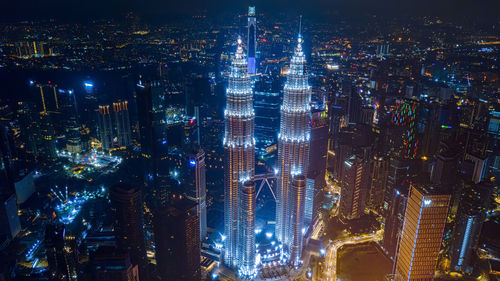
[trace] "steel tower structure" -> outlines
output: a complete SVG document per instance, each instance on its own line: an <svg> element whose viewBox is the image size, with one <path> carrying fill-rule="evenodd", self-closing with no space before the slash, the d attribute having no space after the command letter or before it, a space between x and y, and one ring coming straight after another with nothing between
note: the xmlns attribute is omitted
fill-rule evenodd
<svg viewBox="0 0 500 281"><path fill-rule="evenodd" d="M225 265L231 268L235 268L239 267L238 255L237 251L238 235L238 190L241 183L249 180L253 180L254 174L255 149L254 128L253 92L247 67L248 67L247 61L242 46L242 40L238 38L238 44L236 53L231 65L231 69L228 81L228 86L226 90L226 108L224 112L225 118L225 134L223 143L224 147L224 171L225 175L224 184L224 222L225 234L223 261Z"/></svg>
<svg viewBox="0 0 500 281"><path fill-rule="evenodd" d="M292 174L306 174L309 151L310 131L310 112L311 90L305 68L306 61L302 48L302 38L299 33L297 46L291 60L290 69L284 88L283 102L281 109L280 132L278 136L278 174L279 172L276 206L276 235L279 241L286 247L290 248L290 227L291 201L296 201L291 199L298 195L292 193L290 187Z"/></svg>

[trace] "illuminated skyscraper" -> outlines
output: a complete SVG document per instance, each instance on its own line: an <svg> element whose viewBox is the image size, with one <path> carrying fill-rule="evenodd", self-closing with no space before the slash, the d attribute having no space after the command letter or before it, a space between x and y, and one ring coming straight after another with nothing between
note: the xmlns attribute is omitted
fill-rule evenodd
<svg viewBox="0 0 500 281"><path fill-rule="evenodd" d="M238 189L242 181L253 179L254 173L255 150L253 96L252 89L247 67L248 67L247 61L241 45L242 40L238 38L238 44L234 59L232 63L226 91L226 108L224 113L225 119L225 134L223 142L224 148L224 197L224 234L226 238L223 257L225 265L232 268L239 267L237 256L238 218Z"/></svg>
<svg viewBox="0 0 500 281"><path fill-rule="evenodd" d="M251 74L255 74L256 72L256 42L257 37L256 32L256 25L255 8L254 6L250 6L248 12L248 33L247 37L248 37L247 41L248 47L248 73Z"/></svg>
<svg viewBox="0 0 500 281"><path fill-rule="evenodd" d="M110 107L107 105L103 106L99 106L98 111L99 132L100 140L102 145L102 149L106 151L112 148L113 146L113 130L110 111Z"/></svg>
<svg viewBox="0 0 500 281"><path fill-rule="evenodd" d="M306 178L302 175L295 175L292 179L291 186L290 190L292 195L290 205L291 208L290 213L291 217L290 226L290 263L295 266L299 266L302 252L302 248L303 234L305 209L306 185Z"/></svg>
<svg viewBox="0 0 500 281"><path fill-rule="evenodd" d="M307 165L309 152L310 130L310 112L311 90L305 70L305 57L302 48L302 37L299 35L297 47L291 60L290 69L284 88L283 102L281 109L280 132L278 136L278 160L277 164L279 171L276 208L276 236L281 243L288 246L290 235L289 231L290 227L289 221L291 209L290 199L298 195L290 193L291 173L303 174L307 172Z"/></svg>
<svg viewBox="0 0 500 281"><path fill-rule="evenodd" d="M343 162L345 163L341 185L340 214L342 218L351 219L358 218L364 214L365 206L368 198L370 183L370 166L368 161L359 156L353 155Z"/></svg>
<svg viewBox="0 0 500 281"><path fill-rule="evenodd" d="M483 182L479 184L465 184L463 193L460 201L453 231L451 236L450 255L450 269L454 271L458 271L464 274L470 274L474 271L473 257L478 245L483 222L486 218L486 214L491 198L492 187L488 182Z"/></svg>
<svg viewBox="0 0 500 281"><path fill-rule="evenodd" d="M64 224L49 224L46 226L44 243L45 243L48 268L51 275L51 280L70 281L77 280L78 267L78 251L75 237L67 235Z"/></svg>
<svg viewBox="0 0 500 281"><path fill-rule="evenodd" d="M255 214L256 194L255 183L252 181L248 181L244 182L241 182L241 186L239 192L239 202L238 235L237 250L239 262L238 270L239 275L246 277L255 277L257 272L256 269L256 256L255 233Z"/></svg>
<svg viewBox="0 0 500 281"><path fill-rule="evenodd" d="M131 143L131 130L129 117L128 106L128 101L121 101L113 103L113 109L115 120L116 138L117 136L118 146L129 146Z"/></svg>
<svg viewBox="0 0 500 281"><path fill-rule="evenodd" d="M414 159L417 154L417 150L419 143L417 136L417 105L416 101L410 100L406 100L404 101L398 102L392 112L392 122L397 126L401 126L405 128L405 132L402 136L403 143L401 149L401 156L407 159Z"/></svg>
<svg viewBox="0 0 500 281"><path fill-rule="evenodd" d="M57 86L49 81L47 84L36 84L35 86L39 89L39 93L40 97L38 105L39 105L39 109L41 113L46 114L59 111L59 104L57 92Z"/></svg>
<svg viewBox="0 0 500 281"><path fill-rule="evenodd" d="M395 273L396 280L407 281L417 280L422 281L433 281L442 240L443 232L447 217L450 200L450 195L438 193L431 187L418 187L412 186L410 190L405 216L400 244L398 252Z"/></svg>
<svg viewBox="0 0 500 281"><path fill-rule="evenodd" d="M207 232L207 224L206 195L206 175L205 152L200 148L199 150L188 156L188 161L187 170L185 178L188 191L188 198L194 201L198 204L197 208L200 225L200 238L202 242L206 236Z"/></svg>

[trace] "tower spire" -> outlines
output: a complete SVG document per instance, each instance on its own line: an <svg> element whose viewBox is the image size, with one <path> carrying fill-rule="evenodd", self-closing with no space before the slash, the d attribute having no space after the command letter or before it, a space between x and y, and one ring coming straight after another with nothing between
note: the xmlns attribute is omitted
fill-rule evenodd
<svg viewBox="0 0 500 281"><path fill-rule="evenodd" d="M300 15L299 20L299 37L301 37L301 27L302 15Z"/></svg>

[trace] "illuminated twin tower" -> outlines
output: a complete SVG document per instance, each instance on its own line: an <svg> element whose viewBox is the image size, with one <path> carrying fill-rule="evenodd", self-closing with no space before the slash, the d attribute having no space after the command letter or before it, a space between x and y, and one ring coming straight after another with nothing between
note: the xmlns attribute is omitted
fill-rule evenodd
<svg viewBox="0 0 500 281"><path fill-rule="evenodd" d="M305 190L305 179L304 175L307 170L309 155L310 127L310 111L311 91L305 69L305 58L302 48L302 38L299 32L298 43L290 64L290 70L284 88L283 103L281 107L280 130L278 137L278 157L277 161L278 171L278 178L276 212L276 226L275 233L278 240L289 253L289 263L298 266L302 248L302 231L304 222Z"/></svg>
<svg viewBox="0 0 500 281"><path fill-rule="evenodd" d="M255 153L253 91L249 71L255 68L248 66L255 60L246 58L242 45L242 40L238 39L237 49L231 66L226 93L224 149L224 168L225 172L224 187L224 239L223 260L224 265L237 271L239 276L251 279L257 276L257 261L255 237L255 223L256 193L254 180L255 168ZM284 258L294 267L300 264L304 218L305 190L305 179L304 174L307 169L310 133L310 107L311 91L305 69L305 58L302 48L302 38L299 32L298 43L290 64L290 71L284 89L283 104L281 108L281 123L279 136L277 172L279 177L277 191L276 236L285 250ZM250 8L250 16L254 16L254 9ZM250 51L256 51L249 46ZM256 42L249 42L250 46Z"/></svg>

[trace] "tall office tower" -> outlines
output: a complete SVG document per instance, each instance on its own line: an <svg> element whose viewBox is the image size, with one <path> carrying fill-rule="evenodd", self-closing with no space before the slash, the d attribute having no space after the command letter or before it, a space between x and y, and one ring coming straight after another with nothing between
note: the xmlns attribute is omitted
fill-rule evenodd
<svg viewBox="0 0 500 281"><path fill-rule="evenodd" d="M256 23L257 25L255 14L255 8L254 6L250 6L248 12L248 33L247 37L248 51L248 73L251 74L255 74L256 72L256 52L257 36Z"/></svg>
<svg viewBox="0 0 500 281"><path fill-rule="evenodd" d="M238 236L238 249L237 249L239 268L238 272L241 277L248 278L255 278L257 274L256 261L255 227L255 216L256 192L255 183L252 181L241 182L239 193Z"/></svg>
<svg viewBox="0 0 500 281"><path fill-rule="evenodd" d="M139 141L141 145L141 154L143 158L143 172L144 180L147 185L153 185L156 174L154 167L155 160L153 156L154 152L154 138L153 117L152 96L151 83L139 81L136 87L136 93L137 113L139 129Z"/></svg>
<svg viewBox="0 0 500 281"><path fill-rule="evenodd" d="M361 156L353 155L344 162L344 167L343 178L341 184L340 216L344 218L349 219L358 218L364 214L365 206L368 199L370 184L370 169L369 162L365 161Z"/></svg>
<svg viewBox="0 0 500 281"><path fill-rule="evenodd" d="M91 264L91 275L95 281L106 281L110 280L121 281L139 281L139 277L138 266L131 263L130 256L126 250L121 249L111 246L101 246L90 256Z"/></svg>
<svg viewBox="0 0 500 281"><path fill-rule="evenodd" d="M67 139L66 140L66 150L72 153L81 153L82 151L82 147L80 133L80 127L77 122L77 121L74 117L70 117L70 119L66 128Z"/></svg>
<svg viewBox="0 0 500 281"><path fill-rule="evenodd" d="M304 222L304 216L306 189L306 178L302 175L294 175L292 179L290 192L294 195L291 197L290 224L290 256L289 263L296 267L300 266L301 262L303 234Z"/></svg>
<svg viewBox="0 0 500 281"><path fill-rule="evenodd" d="M310 130L310 111L311 89L308 83L308 78L305 67L305 56L302 49L302 36L299 34L297 47L291 60L289 73L284 88L283 104L281 108L280 131L278 138L278 160L277 164L279 171L276 206L276 227L275 234L280 243L284 245L288 245L290 236L289 230L290 204L289 200L298 194L290 194L291 173L306 173L308 169Z"/></svg>
<svg viewBox="0 0 500 281"><path fill-rule="evenodd" d="M451 185L456 184L459 172L458 165L459 151L450 149L445 150L440 152L436 157L436 163L433 169L431 176L431 183L436 184L447 185L447 184Z"/></svg>
<svg viewBox="0 0 500 281"><path fill-rule="evenodd" d="M148 280L147 260L146 257L143 214L143 202L141 188L123 183L117 183L111 187L110 194L111 206L115 216L115 228L118 246L128 251L130 255L132 263L139 266L139 275L141 280Z"/></svg>
<svg viewBox="0 0 500 281"><path fill-rule="evenodd" d="M78 117L76 97L74 91L70 89L68 90L58 89L59 96L60 112L60 118L62 119L63 127L66 143L66 151L73 153L82 153L82 148L81 141L80 126L78 122Z"/></svg>
<svg viewBox="0 0 500 281"><path fill-rule="evenodd" d="M168 145L165 124L160 120L166 116L159 111L154 110L160 106L154 106L153 102L159 99L155 98L163 91L163 84L157 81L145 82L140 81L136 86L136 94L137 112L139 127L139 141L141 144L141 154L143 158L143 174L146 185L158 187L164 187L168 179L169 172L168 153Z"/></svg>
<svg viewBox="0 0 500 281"><path fill-rule="evenodd" d="M14 176L14 161L16 149L13 145L13 143L10 132L11 132L10 127L7 123L2 122L0 125L0 166L5 174L7 181L8 179L9 191L13 190L9 187L12 187L12 180Z"/></svg>
<svg viewBox="0 0 500 281"><path fill-rule="evenodd" d="M443 232L447 217L450 200L450 195L441 193L431 187L412 186L410 189L400 244L398 251L395 272L396 280L405 280L433 281L437 263L442 240Z"/></svg>
<svg viewBox="0 0 500 281"><path fill-rule="evenodd" d="M385 214L385 226L383 240L381 241L381 245L391 260L395 261L395 259L400 241L404 218L408 197L408 188L403 187L399 189L393 190L393 193L388 210Z"/></svg>
<svg viewBox="0 0 500 281"><path fill-rule="evenodd" d="M188 164L186 176L184 178L186 181L186 186L188 190L187 194L188 198L196 202L197 204L197 211L200 223L200 239L202 242L205 238L207 233L207 221L206 198L206 172L205 153L201 148L188 156Z"/></svg>
<svg viewBox="0 0 500 281"><path fill-rule="evenodd" d="M267 154L269 148L273 147L277 142L277 132L279 129L280 123L279 119L280 97L279 92L270 92L258 91L256 90L254 96L255 122L256 151L259 155L263 155ZM260 81L256 83L256 87L262 90Z"/></svg>
<svg viewBox="0 0 500 281"><path fill-rule="evenodd" d="M190 200L184 199L172 202L169 206L160 207L155 212L153 222L156 245L156 254L158 277L163 281L197 281L201 280L201 272L200 261L201 251L198 213L196 203Z"/></svg>
<svg viewBox="0 0 500 281"><path fill-rule="evenodd" d="M103 106L99 106L98 110L98 114L99 134L102 147L102 148L105 152L113 147L113 129L110 109L111 108L107 105Z"/></svg>
<svg viewBox="0 0 500 281"><path fill-rule="evenodd" d="M56 139L55 132L50 115L46 115L42 114L40 117L40 136L39 141L40 141L39 145L40 149L40 160L47 161L52 161L57 157L56 152Z"/></svg>
<svg viewBox="0 0 500 281"><path fill-rule="evenodd" d="M118 146L127 146L131 145L131 130L129 117L128 104L127 100L113 103L114 120L115 120L116 135L118 140Z"/></svg>
<svg viewBox="0 0 500 281"><path fill-rule="evenodd" d="M405 127L405 131L401 136L403 141L401 149L401 156L408 159L414 159L417 155L417 151L419 144L417 137L417 102L412 100L406 100L404 101L398 102L392 112L392 123L397 126Z"/></svg>
<svg viewBox="0 0 500 281"><path fill-rule="evenodd" d="M311 126L310 133L311 136L310 141L309 162L308 166L307 177L315 180L315 189L320 190L326 186L325 178L328 147L328 141L329 133L327 112L324 110L313 110L311 117L310 128Z"/></svg>
<svg viewBox="0 0 500 281"><path fill-rule="evenodd" d="M432 101L428 103L420 101L420 109L421 115L418 119L419 123L418 125L419 131L423 130L421 150L423 155L426 156L434 155L438 149L439 145L439 141L440 133L441 128L439 118L439 102Z"/></svg>
<svg viewBox="0 0 500 281"><path fill-rule="evenodd" d="M374 156L373 163L372 172L372 176L370 192L370 197L368 203L369 207L373 210L381 214L382 214L384 199L385 190L387 186L388 166L389 162L387 158L383 156Z"/></svg>
<svg viewBox="0 0 500 281"><path fill-rule="evenodd" d="M52 113L59 111L59 104L57 92L57 86L49 81L47 84L38 84L40 83L35 84L35 87L38 88L40 98L38 100L39 111L44 114Z"/></svg>
<svg viewBox="0 0 500 281"><path fill-rule="evenodd" d="M464 191L460 203L453 231L451 236L450 255L450 269L454 271L458 271L464 274L468 274L472 273L474 266L472 263L472 256L478 245L482 225L485 219L485 214L491 200L491 193L493 189L490 184L484 182L480 184L465 184Z"/></svg>
<svg viewBox="0 0 500 281"><path fill-rule="evenodd" d="M395 190L409 190L409 181L410 177L409 174L410 164L407 160L396 157L391 157L389 160L388 174L387 179L387 185L385 190L383 208L386 213L390 206L393 196Z"/></svg>
<svg viewBox="0 0 500 281"><path fill-rule="evenodd" d="M25 156L20 155L20 158L24 158L26 162L34 163L38 154L37 139L39 132L39 125L36 121L38 114L34 115L34 104L29 102L18 102L17 104L16 119L18 120L20 129L20 137L19 141L22 143L17 147L23 147L20 152Z"/></svg>
<svg viewBox="0 0 500 281"><path fill-rule="evenodd" d="M316 214L317 207L315 203L316 194L318 193L315 189L315 180L307 177L306 181L305 202L304 221L304 225L306 228L309 227L313 220Z"/></svg>
<svg viewBox="0 0 500 281"><path fill-rule="evenodd" d="M224 147L224 193L225 197L224 202L224 222L226 238L224 252L224 263L231 268L235 268L239 266L237 259L238 203L238 191L240 182L244 180L252 180L255 172L255 149L254 126L253 94L250 79L247 70L247 62L241 45L242 41L238 38L238 46L235 54L235 58L232 62L230 75L228 81L228 87L226 91L225 128L225 134L223 143Z"/></svg>
<svg viewBox="0 0 500 281"><path fill-rule="evenodd" d="M50 274L54 280L68 281L77 280L78 268L78 249L75 237L66 235L65 227L61 224L48 224L46 228L44 244L45 242L47 260Z"/></svg>

